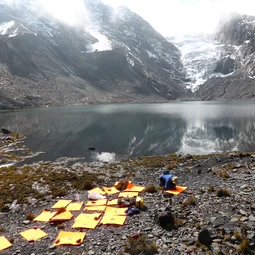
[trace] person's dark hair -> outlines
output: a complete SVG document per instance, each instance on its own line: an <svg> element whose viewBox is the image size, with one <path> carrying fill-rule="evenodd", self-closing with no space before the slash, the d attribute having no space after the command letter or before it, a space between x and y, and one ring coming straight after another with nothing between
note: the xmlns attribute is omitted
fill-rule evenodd
<svg viewBox="0 0 255 255"><path fill-rule="evenodd" d="M163 174L169 174L169 170L167 169L166 168L163 172Z"/></svg>

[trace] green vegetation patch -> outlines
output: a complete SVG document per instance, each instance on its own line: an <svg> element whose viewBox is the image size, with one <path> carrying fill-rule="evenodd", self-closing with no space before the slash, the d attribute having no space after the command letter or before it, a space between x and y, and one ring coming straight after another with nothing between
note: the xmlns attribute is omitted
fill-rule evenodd
<svg viewBox="0 0 255 255"><path fill-rule="evenodd" d="M84 171L82 173L78 173L71 169L65 168L59 164L49 164L41 163L43 164L30 165L26 165L22 167L13 166L0 168L0 212L5 208L5 204L11 203L16 199L19 204L29 203L28 198L31 197L43 200L46 196L50 196L53 198L59 196L65 196L70 189L87 190L91 189L97 184L103 182L102 178L98 179L98 174L95 174Z"/></svg>
<svg viewBox="0 0 255 255"><path fill-rule="evenodd" d="M152 255L158 253L158 248L154 242L151 242L147 240L145 235L143 234L138 234L137 236L133 235L135 236L128 237L127 242L124 249L126 253L127 253L131 255L141 255L139 254L148 255ZM119 253L122 254L124 253Z"/></svg>

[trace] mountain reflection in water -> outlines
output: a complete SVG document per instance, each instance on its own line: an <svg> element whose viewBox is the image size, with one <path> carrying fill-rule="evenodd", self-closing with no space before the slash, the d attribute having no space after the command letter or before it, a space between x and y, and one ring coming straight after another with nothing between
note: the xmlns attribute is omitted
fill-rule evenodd
<svg viewBox="0 0 255 255"><path fill-rule="evenodd" d="M174 153L207 154L217 152L242 151L255 151L255 103L251 102L176 102L165 104L149 104L115 105L86 106L28 110L16 112L0 112L0 125L11 130L23 133L26 137L25 143L31 150L46 152L39 155L35 160L54 160L60 157L85 157L86 162L95 160L108 161L125 157L131 157L145 155L158 155ZM92 147L96 150L94 151L87 150Z"/></svg>

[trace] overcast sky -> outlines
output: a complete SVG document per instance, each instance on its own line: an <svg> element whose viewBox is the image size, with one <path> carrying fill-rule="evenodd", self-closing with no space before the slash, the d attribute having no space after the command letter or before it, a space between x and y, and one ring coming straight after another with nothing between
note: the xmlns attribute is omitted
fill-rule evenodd
<svg viewBox="0 0 255 255"><path fill-rule="evenodd" d="M124 5L140 15L152 25L156 29L165 36L178 34L205 33L205 32L210 33L214 31L220 16L224 13L237 12L255 15L255 0L101 0L114 7ZM89 22L89 16L84 5L84 0L36 0L32 3L39 3L45 9L59 19L71 25L83 25ZM24 1L25 0L0 0L0 2L8 2L11 4Z"/></svg>
<svg viewBox="0 0 255 255"><path fill-rule="evenodd" d="M164 35L196 33L203 32L213 32L221 14L232 12L237 12L255 15L255 0L105 0L103 1L113 6L125 5L151 23L151 25Z"/></svg>

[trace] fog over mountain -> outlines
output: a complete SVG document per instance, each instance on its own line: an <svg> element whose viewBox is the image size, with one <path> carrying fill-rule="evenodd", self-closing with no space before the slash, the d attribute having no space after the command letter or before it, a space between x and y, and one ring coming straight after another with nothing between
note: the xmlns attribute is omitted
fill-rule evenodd
<svg viewBox="0 0 255 255"><path fill-rule="evenodd" d="M239 9L240 12L252 14L251 1L245 0L241 4L236 1L223 0L189 1L146 1L83 0L63 1L37 0L1 0L0 8L0 109L99 103L132 102L159 102L171 100L181 100L254 99L253 51L254 17L246 14L221 14L226 11L230 12Z"/></svg>
<svg viewBox="0 0 255 255"><path fill-rule="evenodd" d="M81 9L82 13L90 13L85 18L84 27L75 20L68 19L65 23L54 15L49 15L45 8L40 8L40 2L35 3L31 1L17 1L13 4L1 3L0 8L0 27L1 97L2 108L15 107L26 107L54 105L68 105L93 103L162 101L176 99L182 96L186 93L182 84L183 73L179 50L139 16L125 7L114 9L98 0L87 0L83 2L86 7L86 12Z"/></svg>

